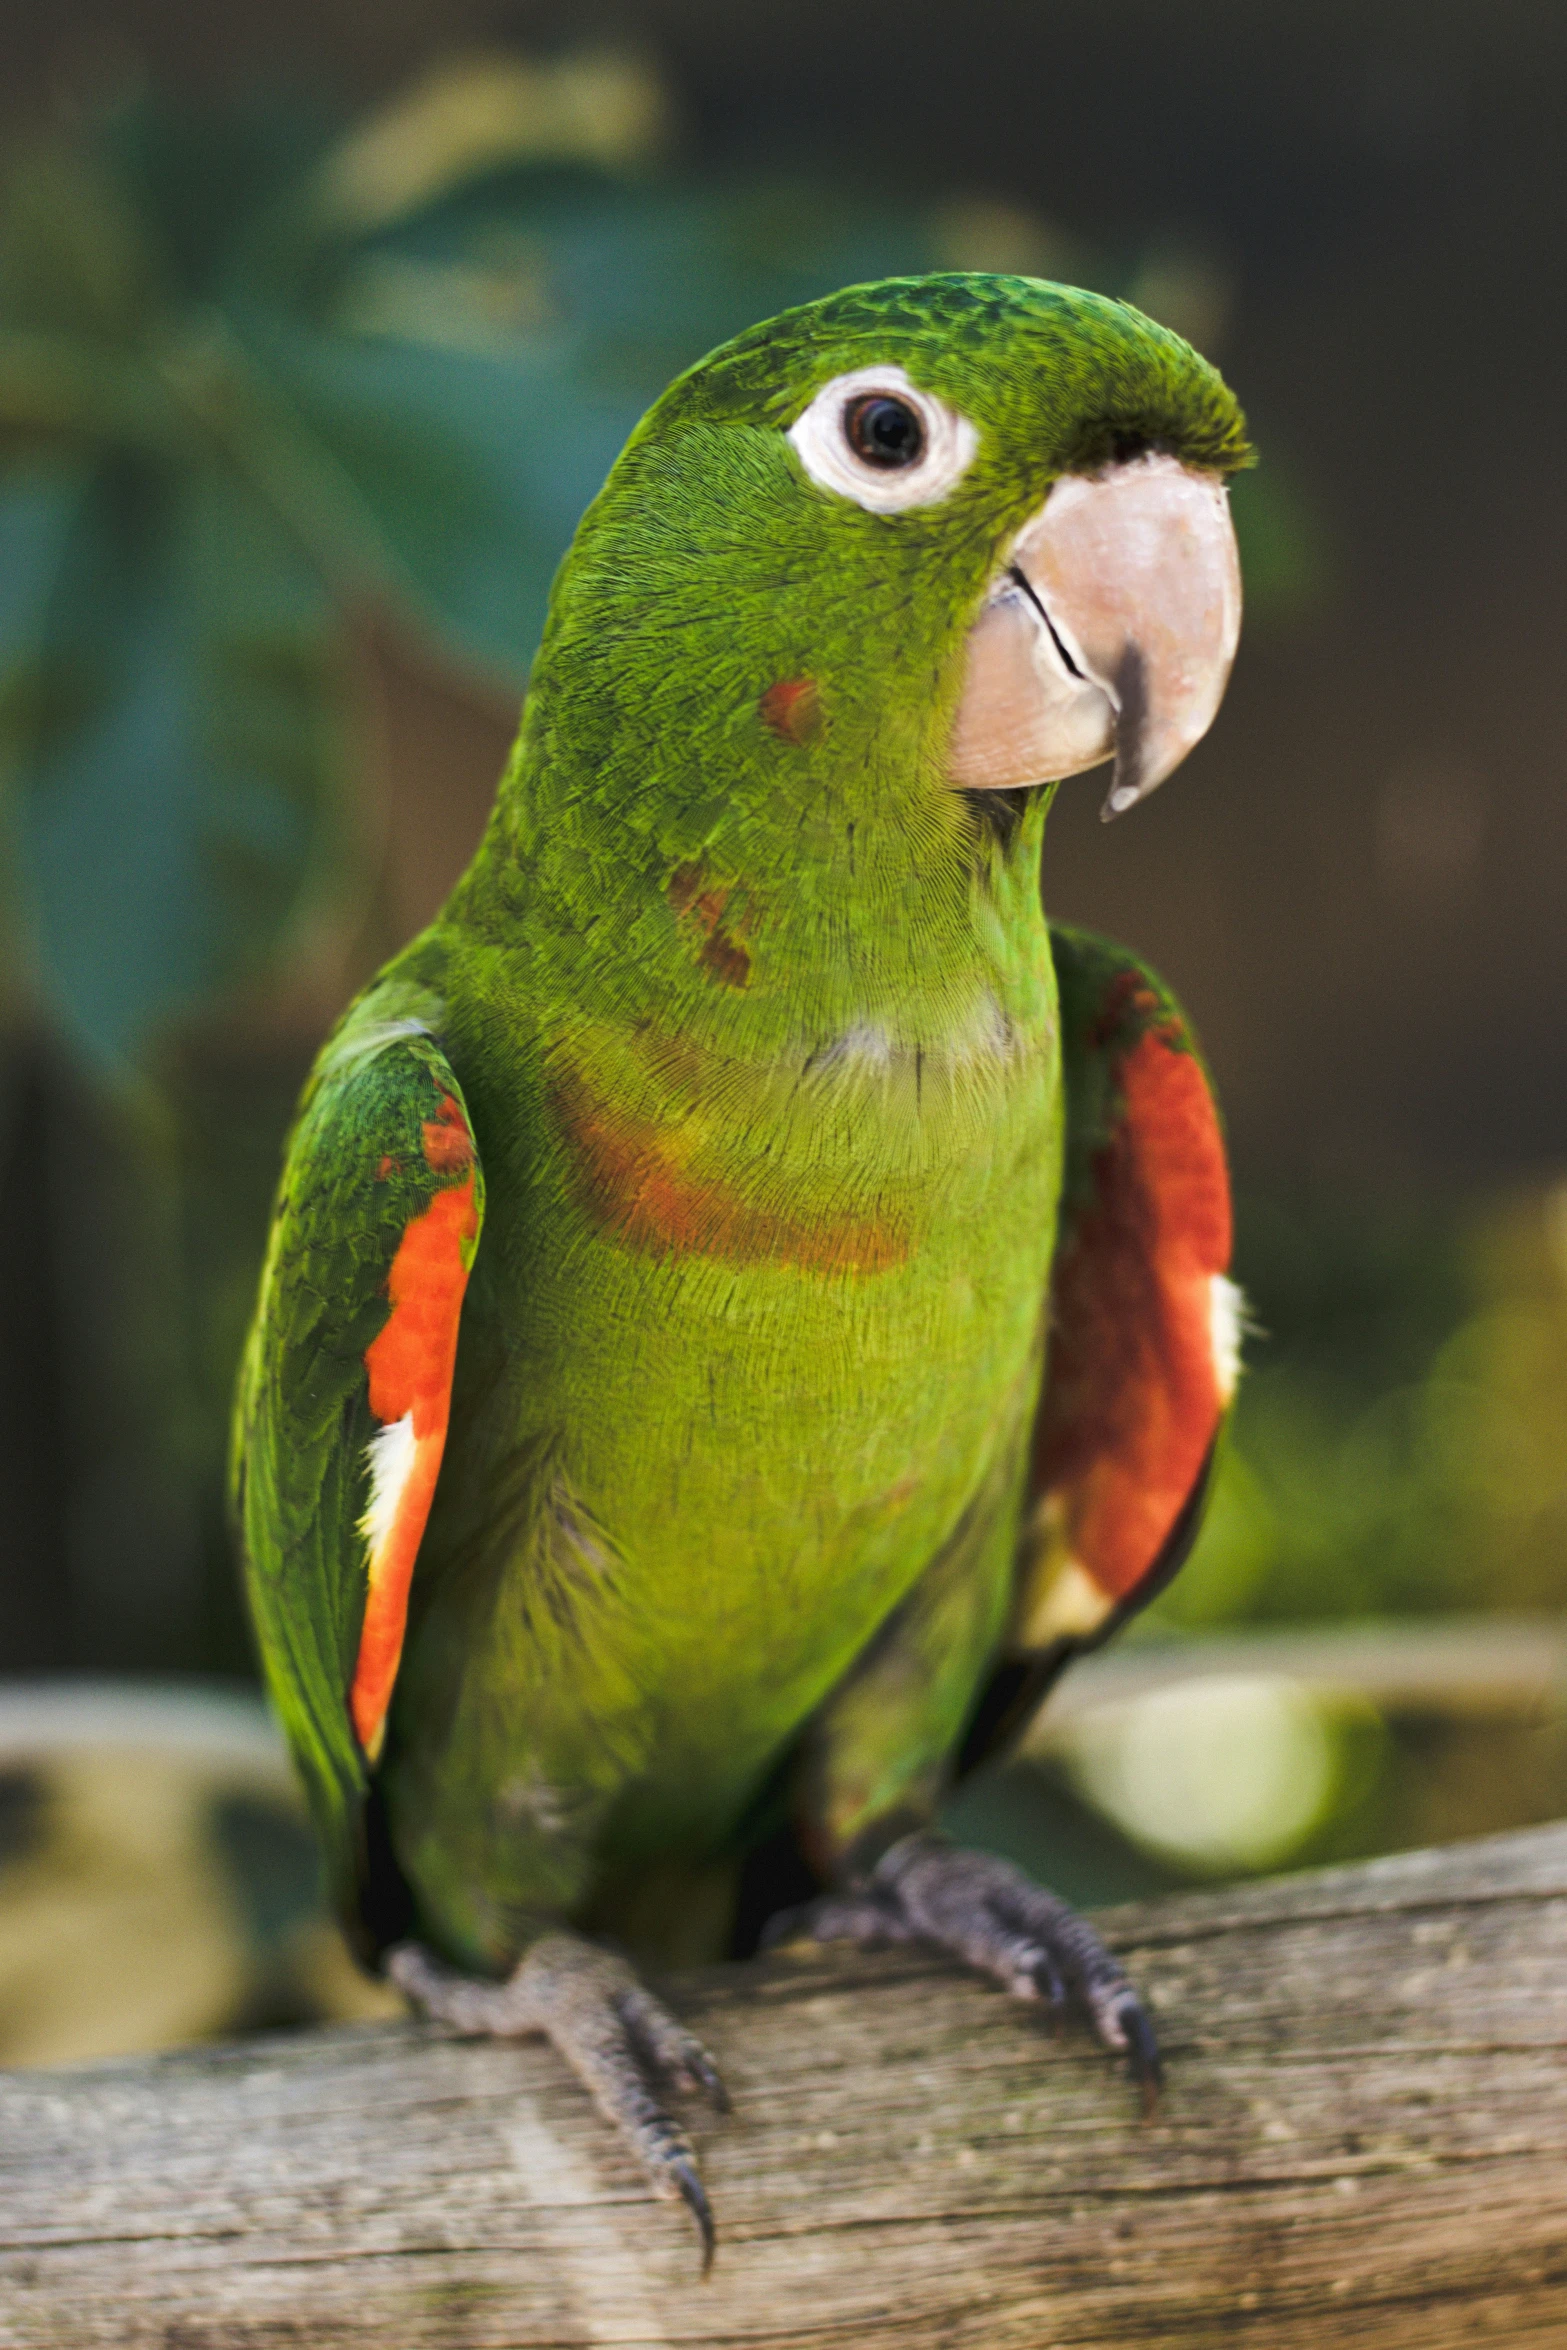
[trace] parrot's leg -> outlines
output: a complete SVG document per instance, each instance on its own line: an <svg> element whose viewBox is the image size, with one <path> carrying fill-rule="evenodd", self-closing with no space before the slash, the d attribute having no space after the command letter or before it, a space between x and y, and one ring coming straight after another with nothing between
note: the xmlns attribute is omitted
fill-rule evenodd
<svg viewBox="0 0 1567 2350"><path fill-rule="evenodd" d="M1001 1858L957 1848L928 1828L947 1782L948 1766L1010 1606L1015 1544L1013 1507L1024 1469L1021 1438L999 1449L991 1474L938 1557L819 1714L802 1757L800 1817L806 1848L837 1879L837 1889L774 1919L763 1934L764 1946L796 1935L863 1945L924 1942L982 1971L1016 1996L1085 2011L1104 2046L1126 2057L1148 2113L1155 2106L1161 2078L1156 2039L1137 1995L1090 1925L1064 1902Z"/></svg>
<svg viewBox="0 0 1567 2350"><path fill-rule="evenodd" d="M936 1833L924 1831L907 1835L891 1846L864 1880L772 1920L763 1940L770 1945L794 1937L850 1940L863 1947L913 1941L933 1946L993 1978L1016 1997L1047 2000L1058 2012L1073 2003L1086 2012L1106 2049L1125 2055L1148 2116L1155 2111L1162 2078L1157 2044L1145 2010L1127 1978L1091 1926L1068 1905L1002 1858L953 1846Z"/></svg>
<svg viewBox="0 0 1567 2350"><path fill-rule="evenodd" d="M390 1953L386 1971L402 1991L429 2016L467 2034L506 2037L543 2033L569 2063L598 2108L631 2148L657 2195L686 2202L701 2238L704 2275L711 2264L716 2239L712 2214L690 2138L661 2102L655 2083L705 2095L720 2113L730 2104L713 2059L703 2045L642 1985L627 1961L569 1931L555 1931L534 1942L505 1983L486 1982L450 1970L419 1945L405 1942Z"/></svg>

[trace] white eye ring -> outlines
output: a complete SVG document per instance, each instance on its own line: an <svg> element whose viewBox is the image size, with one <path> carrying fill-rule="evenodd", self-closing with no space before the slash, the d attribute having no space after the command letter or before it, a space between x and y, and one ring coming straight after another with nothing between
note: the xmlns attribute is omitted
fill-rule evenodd
<svg viewBox="0 0 1567 2350"><path fill-rule="evenodd" d="M836 377L821 388L787 434L813 482L874 512L890 513L936 502L949 493L970 464L978 448L978 431L964 415L916 387L901 368L892 365L861 369ZM924 430L924 449L914 464L904 468L882 468L868 462L854 451L847 436L847 419L856 401L879 393L902 402L918 415Z"/></svg>

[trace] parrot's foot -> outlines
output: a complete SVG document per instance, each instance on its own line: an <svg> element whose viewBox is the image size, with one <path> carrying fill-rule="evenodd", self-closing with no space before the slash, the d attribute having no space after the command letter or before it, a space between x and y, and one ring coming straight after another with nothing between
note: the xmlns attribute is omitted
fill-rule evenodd
<svg viewBox="0 0 1567 2350"><path fill-rule="evenodd" d="M567 1931L549 1933L530 1947L507 1982L488 1982L453 1972L415 1943L400 1944L387 1958L387 1974L427 2014L468 2034L509 2037L542 2032L570 2064L602 2114L618 2129L660 2197L684 2199L699 2231L704 2276L710 2268L716 2240L712 2213L689 2137L660 2101L656 2082L704 2095L720 2113L730 2102L713 2060L701 2043L642 1985L627 1961Z"/></svg>
<svg viewBox="0 0 1567 2350"><path fill-rule="evenodd" d="M1017 1997L1047 2000L1060 2013L1070 2001L1085 2009L1103 2046L1126 2057L1147 2117L1155 2111L1163 2078L1157 2044L1145 2010L1128 1980L1090 1925L1067 1904L999 1857L954 1847L932 1833L915 1833L889 1848L865 1883L780 1914L763 1934L764 1948L802 1935L821 1941L844 1939L865 1947L916 1941L930 1944L988 1975Z"/></svg>

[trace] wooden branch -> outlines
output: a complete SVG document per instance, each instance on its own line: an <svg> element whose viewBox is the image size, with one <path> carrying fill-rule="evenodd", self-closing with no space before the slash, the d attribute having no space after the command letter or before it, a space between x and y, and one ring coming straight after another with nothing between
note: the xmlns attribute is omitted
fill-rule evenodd
<svg viewBox="0 0 1567 2350"><path fill-rule="evenodd" d="M731 2120L698 2127L722 2236L713 2280L701 2286L684 2215L653 2201L550 2049L457 2042L408 2025L350 2027L66 2072L0 2075L0 2345L281 2350L513 2350L598 2344L832 2350L890 2340L908 2350L1030 2350L1108 2344L1439 2350L1450 2344L1561 2345L1567 2325L1567 1826L1114 1912L1103 1922L1157 2011L1171 2077L1159 2120L1140 2125L1126 2083L1078 2034L1054 2041L1032 2013L978 1983L906 1955L853 1961L794 1954L679 1982L674 1995L717 2051L737 2100Z"/></svg>

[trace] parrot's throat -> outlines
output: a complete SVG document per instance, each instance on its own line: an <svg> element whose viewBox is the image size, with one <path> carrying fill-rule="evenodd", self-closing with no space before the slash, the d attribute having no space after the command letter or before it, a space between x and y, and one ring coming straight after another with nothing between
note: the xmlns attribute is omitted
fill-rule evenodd
<svg viewBox="0 0 1567 2350"><path fill-rule="evenodd" d="M874 1282L912 1261L940 1220L949 1187L964 1185L1018 1116L1034 1143L1055 1071L1055 989L1037 873L1046 789L945 798L942 829L862 827L851 816L823 844L838 853L789 861L736 829L669 865L657 893L569 940L573 1020L547 1049L546 1105L578 1210L597 1233L640 1259L791 1268L810 1277Z"/></svg>
<svg viewBox="0 0 1567 2350"><path fill-rule="evenodd" d="M960 796L971 812L981 849L979 863L982 876L988 877L991 867L990 849L997 849L1005 856L1013 852L1030 811L1048 802L1057 787L1053 782L987 791L963 790Z"/></svg>

